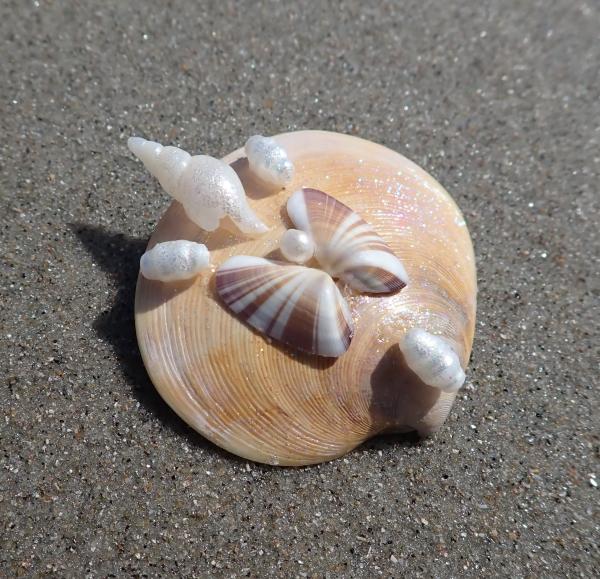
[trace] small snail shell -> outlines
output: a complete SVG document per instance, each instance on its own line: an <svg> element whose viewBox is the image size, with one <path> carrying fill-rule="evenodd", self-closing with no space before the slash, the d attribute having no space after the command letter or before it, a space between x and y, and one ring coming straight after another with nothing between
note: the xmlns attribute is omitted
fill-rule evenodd
<svg viewBox="0 0 600 579"><path fill-rule="evenodd" d="M294 174L294 165L290 160L284 148L279 145L273 138L265 137L258 135L254 135L248 139L245 145L245 150L251 170L261 179L266 182L279 187L284 187L292 181Z"/></svg>
<svg viewBox="0 0 600 579"><path fill-rule="evenodd" d="M264 233L268 228L256 215L249 206L243 186L234 170L227 164L215 158L203 155L191 156L186 152L176 147L170 146L164 147L158 143L137 137L131 137L128 141L128 147L144 164L149 171L157 178L165 191L175 199L182 203L189 218L206 231L213 231L217 229L223 217L228 216L243 233L256 234Z"/></svg>
<svg viewBox="0 0 600 579"><path fill-rule="evenodd" d="M168 282L189 279L195 276L209 265L210 258L209 253L205 245L185 240L176 240L156 244L152 249L145 252L142 256L140 262L140 270L143 276L148 279Z"/></svg>
<svg viewBox="0 0 600 579"><path fill-rule="evenodd" d="M465 375L457 355L448 343L443 339L419 328L413 328L406 333L400 345L400 349L404 355L407 364L419 377L424 383L447 392L455 392L462 386L465 380Z"/></svg>
<svg viewBox="0 0 600 579"><path fill-rule="evenodd" d="M324 191L354 211L369 224L401 262L408 276L408 285L395 293L365 294L338 280L337 286L348 305L355 331L348 350L340 358L327 358L301 352L258 331L225 306L216 289L216 275L201 275L185 287L153 282L139 276L136 298L136 325L138 340L147 371L160 394L187 423L218 445L247 459L273 464L296 465L317 463L339 457L380 432L417 430L422 436L440 429L457 394L432 387L412 371L400 346L407 332L416 327L445 340L455 353L462 369L466 368L472 346L476 304L476 278L472 244L460 210L439 183L409 160L385 147L354 137L319 131L304 131L279 135L276 139L296 165L296 174L289 188L266 196L246 163L235 163L246 156L240 149L223 159L236 167L260 219L273 227L261 237L240 240L221 228L212 233L199 232L178 203L172 204L157 226L150 243L185 238L205 243L211 253L211 261L216 270L236 255L267 257L278 245L285 230L295 226L285 210L291 192L305 185Z"/></svg>
<svg viewBox="0 0 600 579"><path fill-rule="evenodd" d="M310 237L306 232L294 229L288 229L283 235L280 242L280 250L285 259L297 263L305 263L313 257L315 249L314 243Z"/></svg>

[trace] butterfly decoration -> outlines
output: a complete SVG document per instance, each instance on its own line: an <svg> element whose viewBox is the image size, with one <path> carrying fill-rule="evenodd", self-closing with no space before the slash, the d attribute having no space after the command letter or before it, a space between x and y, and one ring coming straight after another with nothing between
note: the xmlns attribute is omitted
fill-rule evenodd
<svg viewBox="0 0 600 579"><path fill-rule="evenodd" d="M327 357L338 357L348 349L354 330L350 309L333 279L340 279L357 291L379 294L400 291L408 282L408 277L401 262L374 229L349 207L324 192L309 188L304 188L292 194L287 204L287 212L296 228L308 235L314 247L314 257L322 269L284 263L251 256L236 256L229 259L217 270L216 279L217 292L223 301L234 313L251 326L270 337L303 351Z"/></svg>

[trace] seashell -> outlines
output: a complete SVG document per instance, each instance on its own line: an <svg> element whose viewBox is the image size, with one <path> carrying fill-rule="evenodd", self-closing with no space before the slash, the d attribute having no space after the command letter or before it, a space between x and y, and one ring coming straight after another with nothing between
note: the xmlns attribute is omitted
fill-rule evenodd
<svg viewBox="0 0 600 579"><path fill-rule="evenodd" d="M434 335L420 328L413 328L406 333L400 345L401 350L408 366L415 372L424 383L447 392L456 392L463 384L465 380L465 375L457 355L452 348L444 339Z"/></svg>
<svg viewBox="0 0 600 579"><path fill-rule="evenodd" d="M142 161L151 174L157 178L166 192L182 204L189 218L205 231L213 231L218 228L223 217L228 216L243 233L252 234L264 233L268 228L256 215L249 206L243 186L234 170L228 164L209 156L203 155L191 156L186 152L176 147L170 146L164 147L158 143L137 137L130 137L128 141L128 146L132 153Z"/></svg>
<svg viewBox="0 0 600 579"><path fill-rule="evenodd" d="M192 284L161 284L139 276L136 297L136 331L145 366L159 393L181 418L214 443L248 460L281 465L312 464L337 458L379 433L415 431L425 436L441 428L457 394L432 387L411 370L401 348L405 335L415 327L446 340L465 370L470 355L475 324L476 294L475 262L468 230L456 204L434 179L410 161L385 147L351 136L318 131L303 131L276 136L297 167L291 191L305 184L324 191L359 214L385 242L402 263L411 281L400 292L374 295L356 293L340 280L337 284L348 305L355 331L346 354L334 359L304 353L269 338L231 313L217 292L215 275L199 275ZM198 229L177 202L173 204L159 222L149 244L183 238L204 243L210 251L212 266L218 268L234 255L269 256L278 246L289 224L284 208L291 194L286 189L265 196L266 184L259 183L246 162L242 148L223 159L235 167L259 218L272 228L259 238L239 238L222 228L210 233ZM452 428L464 428L460 418Z"/></svg>
<svg viewBox="0 0 600 579"><path fill-rule="evenodd" d="M292 194L287 204L287 212L294 225L312 237L316 248L316 258L324 269L334 277L339 277L356 290L373 293L385 293L397 291L408 283L408 277L402 264L389 247L370 225L348 207L336 199L317 189L305 188Z"/></svg>
<svg viewBox="0 0 600 579"><path fill-rule="evenodd" d="M297 263L305 263L313 257L315 249L314 243L312 239L306 232L294 229L288 229L283 235L280 242L280 250L285 259Z"/></svg>
<svg viewBox="0 0 600 579"><path fill-rule="evenodd" d="M176 240L156 244L153 248L143 254L140 261L140 272L147 279L169 282L190 279L209 266L210 258L209 253L205 245L185 240Z"/></svg>
<svg viewBox="0 0 600 579"><path fill-rule="evenodd" d="M230 258L217 270L216 285L218 294L231 310L253 327L271 337L302 351L326 357L338 357L347 350L352 336L353 322L346 302L330 276L323 271L296 265L273 262L263 258L243 255Z"/></svg>
<svg viewBox="0 0 600 579"><path fill-rule="evenodd" d="M294 173L294 166L287 154L284 148L277 144L275 140L271 138L258 135L254 135L248 139L245 145L245 151L248 158L250 169L261 179L266 182L278 187L284 187L292 181Z"/></svg>

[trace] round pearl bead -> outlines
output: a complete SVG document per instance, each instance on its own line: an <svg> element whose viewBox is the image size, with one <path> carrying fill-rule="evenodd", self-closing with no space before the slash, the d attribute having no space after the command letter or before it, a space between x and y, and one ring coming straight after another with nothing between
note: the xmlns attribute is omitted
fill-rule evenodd
<svg viewBox="0 0 600 579"><path fill-rule="evenodd" d="M288 229L281 238L280 246L280 250L283 256L288 260L297 263L304 263L312 257L315 249L313 241L308 234L303 231L292 229Z"/></svg>

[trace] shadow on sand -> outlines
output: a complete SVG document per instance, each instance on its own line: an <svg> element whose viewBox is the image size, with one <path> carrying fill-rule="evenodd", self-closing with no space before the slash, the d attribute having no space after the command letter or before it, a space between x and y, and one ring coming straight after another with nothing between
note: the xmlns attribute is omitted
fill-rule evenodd
<svg viewBox="0 0 600 579"><path fill-rule="evenodd" d="M185 437L189 443L234 460L242 460L216 446L189 427L177 415L162 399L154 387L145 369L138 346L135 332L134 309L136 283L139 269L139 260L146 248L147 240L132 238L119 233L106 232L103 228L81 223L72 223L69 227L96 262L115 282L117 290L112 306L94 321L93 327L99 336L111 344L126 379L131 386L133 395L148 412L157 417L172 431Z"/></svg>

